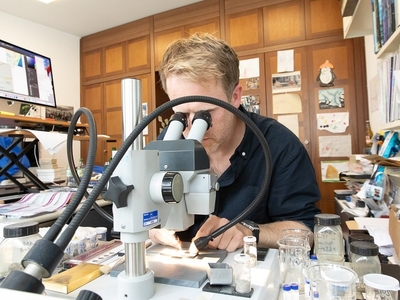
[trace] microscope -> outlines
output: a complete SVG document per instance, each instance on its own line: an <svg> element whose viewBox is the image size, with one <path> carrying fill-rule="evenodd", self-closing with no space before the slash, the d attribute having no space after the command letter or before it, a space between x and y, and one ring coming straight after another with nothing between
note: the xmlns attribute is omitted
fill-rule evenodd
<svg viewBox="0 0 400 300"><path fill-rule="evenodd" d="M154 272L146 268L145 242L149 237L149 230L157 226L178 231L184 230L194 224L194 215L209 215L214 211L216 191L218 190L217 175L209 173L210 164L207 154L201 143L206 130L211 126L211 117L208 111L200 111L193 117L191 129L186 139L181 139L182 133L187 126L188 121L183 113L177 113L172 116L166 133L163 140L150 142L144 149L134 149L127 151L114 171L109 181L107 191L102 198L113 201L114 230L120 232L120 238L125 246L126 268L118 276L118 299L150 299L154 293ZM135 82L123 82L123 89L136 90L141 87L135 87ZM134 92L128 92L128 95L141 94ZM128 116L124 114L124 119L129 118L132 114ZM141 148L137 144L132 147ZM128 125L124 122L124 129Z"/></svg>

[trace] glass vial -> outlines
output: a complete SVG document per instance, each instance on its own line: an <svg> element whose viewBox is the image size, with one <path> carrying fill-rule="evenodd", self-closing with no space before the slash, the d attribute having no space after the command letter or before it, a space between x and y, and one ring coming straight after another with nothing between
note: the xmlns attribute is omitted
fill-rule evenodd
<svg viewBox="0 0 400 300"><path fill-rule="evenodd" d="M350 253L352 265L352 269L356 272L359 278L359 282L362 283L364 275L374 273L381 274L381 264L378 256L379 252L379 247L375 244L371 242L361 241L355 241L350 243Z"/></svg>
<svg viewBox="0 0 400 300"><path fill-rule="evenodd" d="M341 223L340 216L333 214L317 214L314 218L315 223L314 228L314 237L315 253L317 257L319 263L323 262L337 264L343 264L344 260L344 250L343 233L340 225Z"/></svg>
<svg viewBox="0 0 400 300"><path fill-rule="evenodd" d="M291 300L291 285L289 284L283 284L282 290L283 300Z"/></svg>
<svg viewBox="0 0 400 300"><path fill-rule="evenodd" d="M252 267L256 266L257 262L257 248L256 237L252 236L246 236L243 238L244 244L244 251L243 249L244 254L246 254L250 256L250 267Z"/></svg>
<svg viewBox="0 0 400 300"><path fill-rule="evenodd" d="M240 254L236 254L234 257L234 264L235 284L235 288L236 292L241 293L249 293L251 290L251 269L249 265L250 265L250 256L246 254L242 253Z"/></svg>
<svg viewBox="0 0 400 300"><path fill-rule="evenodd" d="M3 228L3 232L4 240L0 244L0 276L6 276L13 270L18 270L22 271L24 269L21 263L22 260L33 245L37 240L41 239L41 237L38 232L39 232L39 227L38 222L24 222L22 223L17 223L6 226Z"/></svg>

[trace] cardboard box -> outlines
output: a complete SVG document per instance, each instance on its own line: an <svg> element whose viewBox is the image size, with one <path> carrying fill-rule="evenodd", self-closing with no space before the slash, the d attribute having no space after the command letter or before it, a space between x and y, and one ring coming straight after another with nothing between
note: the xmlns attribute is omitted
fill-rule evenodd
<svg viewBox="0 0 400 300"><path fill-rule="evenodd" d="M400 221L398 218L398 210L397 206L392 204L389 210L389 234L392 240L393 246L395 250L397 256L400 257Z"/></svg>

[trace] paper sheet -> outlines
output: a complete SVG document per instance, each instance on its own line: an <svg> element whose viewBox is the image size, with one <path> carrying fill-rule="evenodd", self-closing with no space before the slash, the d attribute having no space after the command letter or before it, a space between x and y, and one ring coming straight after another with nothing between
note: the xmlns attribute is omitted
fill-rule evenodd
<svg viewBox="0 0 400 300"><path fill-rule="evenodd" d="M380 246L387 246L392 245L392 241L389 234L389 220L390 219L386 218L356 217L354 218L357 223L359 228L363 228L367 229L370 235L374 237L374 243Z"/></svg>

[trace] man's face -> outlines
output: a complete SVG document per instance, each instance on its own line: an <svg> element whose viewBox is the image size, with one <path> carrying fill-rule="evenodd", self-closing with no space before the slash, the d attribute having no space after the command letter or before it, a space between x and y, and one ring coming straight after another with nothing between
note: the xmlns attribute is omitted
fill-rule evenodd
<svg viewBox="0 0 400 300"><path fill-rule="evenodd" d="M186 138L189 133L192 125L192 120L195 113L201 110L206 110L211 114L212 120L212 126L206 132L202 142L203 147L204 147L209 155L216 152L222 146L227 147L233 133L233 124L235 119L233 114L221 107L212 104L200 102L192 102L179 105L172 108L176 112L180 112L186 114L188 121L188 126L183 133ZM241 89L239 85L234 92L231 99L227 99L227 97L221 83L215 81L204 84L200 84L189 81L176 75L173 75L168 77L166 81L169 98L172 100L178 98L186 96L204 96L216 98L230 103L236 107L240 105L240 96Z"/></svg>

